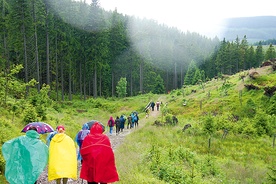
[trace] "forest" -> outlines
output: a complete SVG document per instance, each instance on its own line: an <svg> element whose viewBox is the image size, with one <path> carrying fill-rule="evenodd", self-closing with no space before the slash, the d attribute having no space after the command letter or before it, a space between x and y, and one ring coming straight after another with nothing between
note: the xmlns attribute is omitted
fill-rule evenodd
<svg viewBox="0 0 276 184"><path fill-rule="evenodd" d="M260 44L256 49L248 44L246 36L241 40L237 37L236 42L221 41L217 38L211 39L193 32L182 32L176 28L158 24L155 20L141 19L120 14L115 11L106 11L100 7L100 0L94 0L91 5L82 2L77 2L70 0L41 0L35 1L31 0L7 1L2 0L0 5L2 10L1 17L0 44L1 56L0 60L1 70L1 75L7 77L15 67L21 66L21 71L15 76L26 83L33 82L39 93L43 85L49 85L51 90L51 98L58 100L72 100L72 95L77 94L83 100L90 96L97 97L107 97L116 96L116 85L121 78L127 78L127 96L131 96L150 92L157 93L163 93L200 80L205 80L221 74L229 74L252 67L258 66L265 57L265 53ZM28 95L30 89L27 85L24 96ZM228 57L227 55L233 56L227 61L222 59ZM189 70L189 77L185 76ZM276 54L272 45L273 54Z"/></svg>

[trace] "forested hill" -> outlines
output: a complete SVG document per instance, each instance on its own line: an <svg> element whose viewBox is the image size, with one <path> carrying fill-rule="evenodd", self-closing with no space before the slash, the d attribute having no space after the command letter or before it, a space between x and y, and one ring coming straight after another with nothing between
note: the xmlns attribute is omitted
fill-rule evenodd
<svg viewBox="0 0 276 184"><path fill-rule="evenodd" d="M106 11L100 7L100 0L95 0L89 5L84 2L69 0L35 0L27 0L23 1L9 1L0 4L1 13L0 18L0 34L1 68L6 70L2 74L10 74L12 66L19 65L23 67L16 77L27 83L34 79L38 82L35 86L39 92L43 84L50 85L56 100L72 99L72 94L79 94L84 100L88 96L101 96L108 97L116 95L116 86L122 77L127 79L127 95L131 96L149 92L160 93L181 87L183 83L184 76L190 62L194 60L198 63L208 56L219 43L219 39L211 39L192 32L182 32L175 28L159 24L153 20L140 19L120 14L116 11ZM30 91L27 86L26 95Z"/></svg>
<svg viewBox="0 0 276 184"><path fill-rule="evenodd" d="M261 40L266 40L276 38L276 16L258 16L254 17L246 17L232 18L226 19L224 25L223 24L224 30L224 34L221 34L228 40L234 40L238 37L241 38L245 35L247 36L248 42L252 43L257 42Z"/></svg>

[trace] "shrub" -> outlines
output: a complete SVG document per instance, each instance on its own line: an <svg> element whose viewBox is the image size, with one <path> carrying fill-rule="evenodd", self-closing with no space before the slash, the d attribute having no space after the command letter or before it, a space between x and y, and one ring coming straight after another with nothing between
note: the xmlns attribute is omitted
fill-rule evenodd
<svg viewBox="0 0 276 184"><path fill-rule="evenodd" d="M27 124L31 122L34 122L38 120L37 118L37 114L36 110L33 106L30 106L26 107L26 108L23 113L23 123Z"/></svg>
<svg viewBox="0 0 276 184"><path fill-rule="evenodd" d="M268 135L272 135L272 128L268 120L268 115L264 113L260 112L261 113L258 113L254 119L254 126L256 129L257 134L260 136L264 134Z"/></svg>
<svg viewBox="0 0 276 184"><path fill-rule="evenodd" d="M209 135L211 135L215 132L216 128L215 124L214 119L209 113L207 116L203 118L203 131Z"/></svg>
<svg viewBox="0 0 276 184"><path fill-rule="evenodd" d="M270 98L270 99L268 104L266 105L268 106L267 109L267 113L271 115L274 114L276 114L276 94L274 95Z"/></svg>

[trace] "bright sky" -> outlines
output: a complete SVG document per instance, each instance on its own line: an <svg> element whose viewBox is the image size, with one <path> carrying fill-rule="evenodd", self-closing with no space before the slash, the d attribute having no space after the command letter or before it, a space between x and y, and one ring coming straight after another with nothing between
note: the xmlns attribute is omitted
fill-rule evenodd
<svg viewBox="0 0 276 184"><path fill-rule="evenodd" d="M101 7L107 10L114 10L116 6L118 12L124 14L144 18L153 19L161 23L178 28L183 31L193 31L211 37L219 34L220 29L219 25L223 18L236 17L261 16L264 15L272 15L276 16L275 8L276 4L276 0L99 0ZM89 4L89 0L85 1Z"/></svg>

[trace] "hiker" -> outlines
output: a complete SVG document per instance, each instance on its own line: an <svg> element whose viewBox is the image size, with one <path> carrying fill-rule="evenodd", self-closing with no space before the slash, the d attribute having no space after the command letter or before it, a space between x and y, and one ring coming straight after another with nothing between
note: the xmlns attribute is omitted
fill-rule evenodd
<svg viewBox="0 0 276 184"><path fill-rule="evenodd" d="M34 184L46 166L48 161L48 148L45 143L44 143L39 139L39 135L35 127L30 127L26 134L10 140L6 142L2 145L2 153L5 160L6 161L5 166L5 176L7 181L11 184L23 183L26 184Z"/></svg>
<svg viewBox="0 0 276 184"><path fill-rule="evenodd" d="M135 114L133 112L131 115L132 122L131 123L131 128L134 128L135 122L134 118L135 120Z"/></svg>
<svg viewBox="0 0 276 184"><path fill-rule="evenodd" d="M50 142L54 136L56 133L57 135L57 130L56 130L53 132L49 133L47 137L46 138L46 143L49 148ZM57 129L57 128L56 127L56 129Z"/></svg>
<svg viewBox="0 0 276 184"><path fill-rule="evenodd" d="M84 139L81 150L81 155L83 159L83 162L80 173L80 178L87 180L87 184L95 184L102 183L100 184L112 183L120 180L119 178L115 163L115 158L114 153L112 149L110 141L107 135L103 134L103 130L101 125L97 122L92 125L90 129L90 134Z"/></svg>
<svg viewBox="0 0 276 184"><path fill-rule="evenodd" d="M79 148L78 151L78 155L77 160L78 160L82 162L81 155L80 156L80 151L82 144L82 143L84 139L90 132L89 127L87 123L86 123L84 124L83 125L82 130L80 130L77 134L75 138L75 142L76 141Z"/></svg>
<svg viewBox="0 0 276 184"><path fill-rule="evenodd" d="M110 131L109 130L110 135L112 135L114 124L115 126L115 122L112 116L111 115L108 121L107 126L108 126Z"/></svg>
<svg viewBox="0 0 276 184"><path fill-rule="evenodd" d="M135 114L134 112L134 127L138 127L138 124L139 118L137 113Z"/></svg>
<svg viewBox="0 0 276 184"><path fill-rule="evenodd" d="M132 120L131 114L130 114L127 119L128 120L127 129L132 128L131 126Z"/></svg>
<svg viewBox="0 0 276 184"><path fill-rule="evenodd" d="M123 115L121 115L120 120L120 131L123 132L124 127L126 119L125 119Z"/></svg>
<svg viewBox="0 0 276 184"><path fill-rule="evenodd" d="M152 111L154 111L155 104L152 100L151 105Z"/></svg>
<svg viewBox="0 0 276 184"><path fill-rule="evenodd" d="M156 103L157 111L159 111L160 103L158 100Z"/></svg>
<svg viewBox="0 0 276 184"><path fill-rule="evenodd" d="M121 122L118 116L117 116L115 120L116 128L116 135L118 135L120 130L120 124Z"/></svg>
<svg viewBox="0 0 276 184"><path fill-rule="evenodd" d="M149 109L148 107L145 111L146 113L146 118L150 117L149 116Z"/></svg>
<svg viewBox="0 0 276 184"><path fill-rule="evenodd" d="M48 179L49 181L56 180L56 184L61 184L62 179L63 180L62 184L66 184L68 180L68 178L77 179L77 160L75 144L73 140L69 136L65 134L65 129L63 125L60 125L56 128L58 129L58 133L53 137L50 143L49 150L49 158L48 175Z"/></svg>

